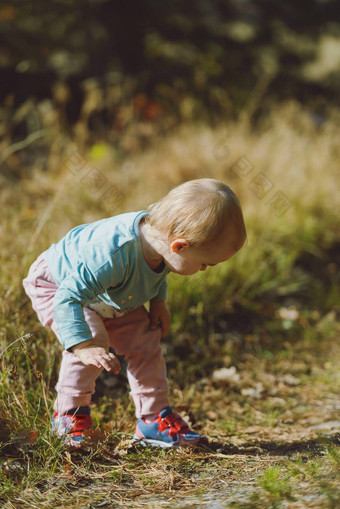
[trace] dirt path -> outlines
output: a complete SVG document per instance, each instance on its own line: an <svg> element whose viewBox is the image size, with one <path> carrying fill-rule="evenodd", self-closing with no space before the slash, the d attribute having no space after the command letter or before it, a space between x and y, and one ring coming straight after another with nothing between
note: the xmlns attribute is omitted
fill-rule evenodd
<svg viewBox="0 0 340 509"><path fill-rule="evenodd" d="M340 347L334 339L325 344L306 349L301 344L299 352L291 351L288 359L259 359L251 356L235 371L229 369L230 380L207 381L196 398L196 409L192 412L205 418L195 423L209 438L209 443L194 451L160 452L139 450L125 442L118 444L120 476L119 486L111 483L97 486L98 492L109 491L101 502L86 507L110 507L136 507L206 508L213 509L234 507L249 508L340 508ZM190 417L182 408L186 419Z"/></svg>
<svg viewBox="0 0 340 509"><path fill-rule="evenodd" d="M41 470L41 460L37 462L40 472L34 470L35 458L44 453L33 444L24 450L7 449L2 475L9 477L28 475L23 491L13 493L1 506L5 509L15 509L31 507L91 509L103 507L160 508L202 508L217 509L234 507L246 509L264 508L321 509L336 509L340 507L340 347L335 337L322 344L298 344L284 356L280 355L269 358L245 356L238 366L204 380L194 388L196 392L192 396L192 416L182 404L182 413L188 419L196 417L195 427L209 437L209 441L195 450L183 449L176 451L140 449L131 443L132 422L126 424L126 429L107 436L106 440L94 447L95 438L84 452L61 451L60 462L53 472Z"/></svg>

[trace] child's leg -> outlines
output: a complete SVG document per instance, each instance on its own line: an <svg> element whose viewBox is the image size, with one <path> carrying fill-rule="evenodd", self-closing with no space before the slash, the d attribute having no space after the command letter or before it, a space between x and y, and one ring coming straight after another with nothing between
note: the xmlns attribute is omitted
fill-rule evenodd
<svg viewBox="0 0 340 509"><path fill-rule="evenodd" d="M96 379L102 371L94 366L85 366L72 352L64 351L60 371L58 383L56 387L58 395L54 406L59 415L69 410L83 406L89 406ZM33 308L36 312L41 323L45 326L50 327L59 339L59 331L57 326L53 319L53 299L58 287L53 279L51 275L45 259L45 253L42 253L32 265L27 276L23 281L23 285L27 294L31 299ZM93 336L104 335L108 340L108 336L101 317L96 312L84 307L84 312L85 318L88 323Z"/></svg>
<svg viewBox="0 0 340 509"><path fill-rule="evenodd" d="M147 312L143 306L122 317L114 319L104 319L104 323L109 335L111 345L114 349L117 355L124 355L128 362L128 366L127 373L132 395L136 408L136 418L143 417L153 416L169 405L168 394L168 384L166 376L166 367L164 359L162 355L160 346L161 334L160 330L150 330L149 325L149 318Z"/></svg>
<svg viewBox="0 0 340 509"><path fill-rule="evenodd" d="M60 415L64 414L71 410L80 407L89 407L91 402L91 396L94 391L95 382L101 371L94 366L85 366L76 355L65 350L62 355L62 360L60 368L58 382L56 386L57 394L54 404L54 410Z"/></svg>
<svg viewBox="0 0 340 509"><path fill-rule="evenodd" d="M72 409L91 405L91 397L94 392L96 380L102 371L102 368L83 364L79 358L71 352L65 350L63 353L58 382L56 388L58 394L54 404L54 408L60 415ZM94 311L84 307L84 315L94 338L102 336L108 339L108 335L103 323L103 319ZM52 328L58 336L58 330L53 321Z"/></svg>

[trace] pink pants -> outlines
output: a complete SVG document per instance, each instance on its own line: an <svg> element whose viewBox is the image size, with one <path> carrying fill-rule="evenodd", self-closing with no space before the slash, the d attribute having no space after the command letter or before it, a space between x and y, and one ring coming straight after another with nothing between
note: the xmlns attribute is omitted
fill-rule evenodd
<svg viewBox="0 0 340 509"><path fill-rule="evenodd" d="M105 336L117 355L124 355L128 363L127 372L132 397L135 404L137 417L146 417L156 414L169 405L165 362L162 355L160 344L161 335L160 330L153 331L149 329L149 319L146 309L142 306L121 317L112 319L108 318L103 318L94 311L86 307L84 309L85 318L94 337ZM94 392L95 382L102 370L94 366L84 365L76 355L65 350L63 353L58 382L56 387L57 395L54 408L60 415L68 410L82 406L90 406L91 396ZM45 260L45 253L42 253L32 265L27 276L23 281L24 288L31 301L40 321L43 325L51 328L59 339L59 332L52 315L54 295L58 287L54 281Z"/></svg>

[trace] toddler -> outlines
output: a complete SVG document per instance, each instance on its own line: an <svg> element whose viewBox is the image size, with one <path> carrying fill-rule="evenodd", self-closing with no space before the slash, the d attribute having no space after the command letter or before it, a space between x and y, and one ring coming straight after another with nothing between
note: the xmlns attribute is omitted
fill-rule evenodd
<svg viewBox="0 0 340 509"><path fill-rule="evenodd" d="M146 211L127 213L75 227L58 242L42 253L32 265L23 285L42 324L52 329L64 347L58 382L52 425L53 433L63 437L68 444L79 447L84 439L83 432L91 427L90 404L96 380L103 369L118 375L121 366L116 356L124 356L127 361L127 375L136 411L137 422L134 438L144 446L173 447L184 444L196 444L200 438L170 407L165 362L161 353L160 340L170 329L170 316L166 305L167 287L166 278L169 272L185 275L190 275L227 260L241 248L246 238L246 232L239 201L228 186L214 179L196 179L178 186ZM149 314L143 305L149 301Z"/></svg>

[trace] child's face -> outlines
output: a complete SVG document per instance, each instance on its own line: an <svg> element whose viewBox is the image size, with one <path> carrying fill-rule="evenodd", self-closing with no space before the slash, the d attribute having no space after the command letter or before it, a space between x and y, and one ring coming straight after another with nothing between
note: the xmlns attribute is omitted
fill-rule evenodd
<svg viewBox="0 0 340 509"><path fill-rule="evenodd" d="M242 246L244 241L238 240L230 235L222 235L215 241L203 247L198 247L192 246L184 239L176 239L170 242L170 251L169 255L164 257L164 262L171 271L183 275L191 275L204 270L209 266L214 266L230 259Z"/></svg>

